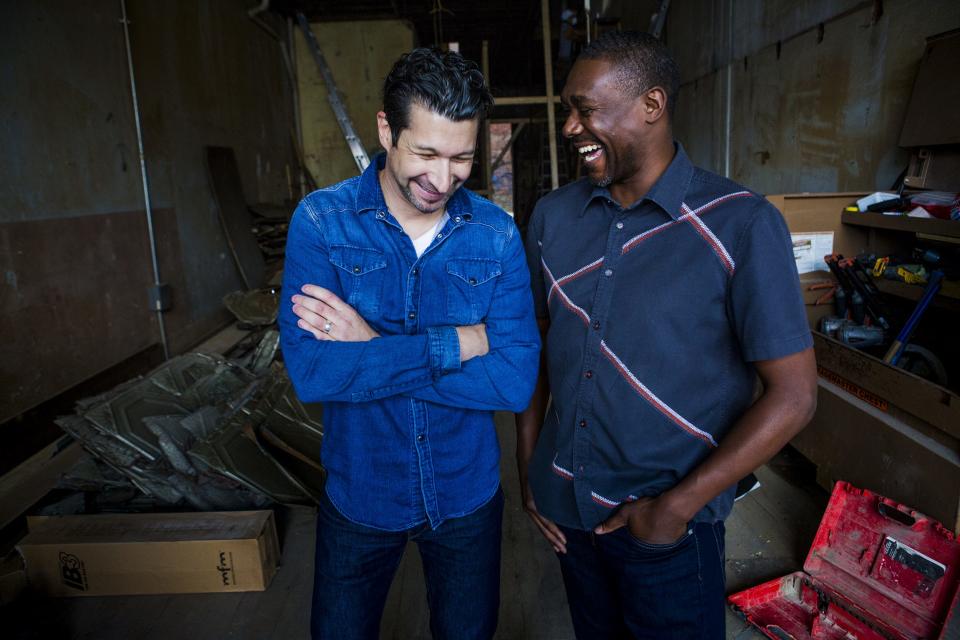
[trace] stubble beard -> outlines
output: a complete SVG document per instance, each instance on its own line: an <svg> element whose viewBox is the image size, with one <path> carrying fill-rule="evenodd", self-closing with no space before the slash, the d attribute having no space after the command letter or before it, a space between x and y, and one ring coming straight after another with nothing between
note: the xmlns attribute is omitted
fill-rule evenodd
<svg viewBox="0 0 960 640"><path fill-rule="evenodd" d="M604 157L603 173L598 177L594 177L594 171L588 171L587 177L591 184L596 187L605 188L612 184L614 180L606 161L608 159ZM604 154L608 154L606 147L604 147Z"/></svg>
<svg viewBox="0 0 960 640"><path fill-rule="evenodd" d="M601 178L596 178L590 177L589 179L592 185L598 187L605 188L609 186L613 182L613 178L609 174L604 174Z"/></svg>
<svg viewBox="0 0 960 640"><path fill-rule="evenodd" d="M449 195L435 205L429 205L421 201L415 196L411 187L397 183L406 200L419 212L426 215L435 213L444 207L449 198Z"/></svg>

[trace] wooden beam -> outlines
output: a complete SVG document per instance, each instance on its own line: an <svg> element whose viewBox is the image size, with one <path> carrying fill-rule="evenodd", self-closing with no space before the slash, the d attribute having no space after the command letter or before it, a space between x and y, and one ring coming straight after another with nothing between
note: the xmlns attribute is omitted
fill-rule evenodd
<svg viewBox="0 0 960 640"><path fill-rule="evenodd" d="M550 13L549 0L541 0L541 12L543 36L544 64L546 87L546 98L548 121L548 134L552 189L557 189L559 185L557 151L554 86L553 81L552 54L552 47L550 25Z"/></svg>
<svg viewBox="0 0 960 640"><path fill-rule="evenodd" d="M483 130L482 167L482 175L485 192L492 193L492 175L493 171L490 166L491 154L491 141L489 119L482 123ZM481 69L488 88L491 86L491 82L489 64L489 41L484 39L482 42Z"/></svg>
<svg viewBox="0 0 960 640"><path fill-rule="evenodd" d="M495 98L495 106L538 105L549 105L558 104L560 100L559 96L552 95L552 75L550 81L550 96L507 96Z"/></svg>
<svg viewBox="0 0 960 640"><path fill-rule="evenodd" d="M493 118L489 119L489 123L496 124L508 123L511 124L531 124L536 123L538 124L547 122L545 118L528 117L526 118Z"/></svg>

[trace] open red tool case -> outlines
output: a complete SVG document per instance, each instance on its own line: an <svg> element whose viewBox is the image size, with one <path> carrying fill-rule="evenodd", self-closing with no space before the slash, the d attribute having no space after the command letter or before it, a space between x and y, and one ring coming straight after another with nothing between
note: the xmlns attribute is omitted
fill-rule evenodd
<svg viewBox="0 0 960 640"><path fill-rule="evenodd" d="M916 511L871 492L837 482L802 570L729 596L728 600L735 610L768 637L777 640L877 640L960 639L960 592L960 541L941 524Z"/></svg>

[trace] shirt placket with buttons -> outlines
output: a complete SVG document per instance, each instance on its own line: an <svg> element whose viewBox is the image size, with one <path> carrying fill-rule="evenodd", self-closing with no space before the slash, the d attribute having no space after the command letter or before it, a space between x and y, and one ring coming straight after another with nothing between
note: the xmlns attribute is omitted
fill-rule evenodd
<svg viewBox="0 0 960 640"><path fill-rule="evenodd" d="M625 240L624 223L625 211L610 200L598 199L589 205L586 215L609 220L603 264L592 302L590 324L587 331L577 399L576 427L573 440L574 492L580 518L585 527L596 519L597 507L592 498L592 480L594 460L591 427L595 420L593 405L598 378L597 366L601 354L600 347L609 314L614 285L614 277L621 254L621 248Z"/></svg>
<svg viewBox="0 0 960 640"><path fill-rule="evenodd" d="M419 302L421 298L423 264L442 243L448 241L454 231L464 223L464 217L458 214L451 217L424 252L418 257L411 240L399 223L388 211L377 210L376 219L392 228L388 233L408 266L404 302L404 333L410 335L417 334L419 327ZM441 520L437 498L434 468L428 430L427 407L422 400L410 398L410 426L418 463L419 483L411 483L412 501L422 497L425 512L431 527L437 526Z"/></svg>

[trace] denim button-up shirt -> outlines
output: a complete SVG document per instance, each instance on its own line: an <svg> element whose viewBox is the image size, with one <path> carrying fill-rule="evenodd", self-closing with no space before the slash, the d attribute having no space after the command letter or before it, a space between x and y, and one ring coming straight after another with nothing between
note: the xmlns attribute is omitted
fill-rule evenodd
<svg viewBox="0 0 960 640"><path fill-rule="evenodd" d="M527 240L537 314L551 320L546 346L553 399L530 468L530 481L539 512L566 526L588 530L607 518L621 502L657 495L671 488L712 453L752 401L757 374L751 362L781 358L813 346L801 296L789 232L780 213L762 197L733 182L694 167L679 144L672 163L643 199L626 209L613 202L608 189L591 186L585 178L541 198L531 218ZM729 514L733 500L733 486L706 505L694 519L698 521L720 521Z"/></svg>
<svg viewBox="0 0 960 640"><path fill-rule="evenodd" d="M324 402L325 431L321 457L327 472L326 492L333 503L350 521L385 530L404 530L426 523L435 528L446 519L469 514L495 495L499 482L499 448L491 413L496 410L521 411L526 407L535 384L540 346L522 241L508 213L461 187L447 203L449 219L419 259L409 238L387 208L377 177L385 158L381 154L362 175L310 194L301 202L292 219L288 235L279 321L284 359L299 398L305 402ZM381 337L365 342L320 341L298 327L290 299L308 282L331 290L359 313ZM461 363L456 326L482 323L486 325L490 353Z"/></svg>

